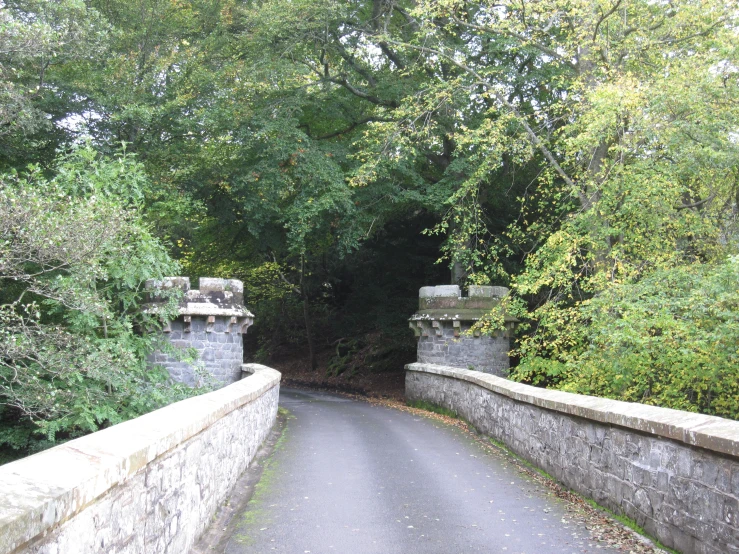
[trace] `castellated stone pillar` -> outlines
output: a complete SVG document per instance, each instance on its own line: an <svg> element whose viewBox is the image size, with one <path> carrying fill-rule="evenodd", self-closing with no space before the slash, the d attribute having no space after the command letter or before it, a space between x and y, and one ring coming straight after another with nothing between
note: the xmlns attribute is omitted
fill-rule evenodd
<svg viewBox="0 0 739 554"><path fill-rule="evenodd" d="M185 277L169 277L160 281L152 280L146 282L147 290L179 288L185 293L179 308L179 316L162 330L171 344L177 348L195 348L199 355L198 364L219 383L230 384L240 379L243 360L243 335L253 323L253 315L244 307L243 281L233 279L199 278L199 289L190 290L190 279ZM150 363L165 367L174 381L181 382L191 386L197 385L200 379L195 367L161 352L154 352L149 359ZM157 296L150 294L148 310L156 309Z"/></svg>
<svg viewBox="0 0 739 554"><path fill-rule="evenodd" d="M510 335L516 319L506 317L505 329L492 336L483 335L478 331L466 333L479 319L492 310L509 291L506 287L488 286L469 286L469 296L462 297L459 285L442 285L422 287L419 292L419 310L409 319L409 325L418 338L417 359L419 363L444 365L466 369L472 369L505 377L509 368Z"/></svg>

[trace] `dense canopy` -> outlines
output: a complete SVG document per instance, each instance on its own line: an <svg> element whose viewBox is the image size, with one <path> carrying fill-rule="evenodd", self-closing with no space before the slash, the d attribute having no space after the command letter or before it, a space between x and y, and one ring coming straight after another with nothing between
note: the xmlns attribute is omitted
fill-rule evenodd
<svg viewBox="0 0 739 554"><path fill-rule="evenodd" d="M739 360L737 219L739 204L739 5L723 0L477 0L6 0L0 8L0 336L0 447L32 449L39 429L51 441L107 425L188 393L170 387L142 361L152 345L138 319L142 280L173 273L244 279L249 306L258 316L250 351L261 360L293 354L321 372L398 371L414 356L414 340L404 321L413 312L418 286L447 283L508 285L512 290L503 307L519 319L511 378L568 390L739 418ZM492 333L502 318L493 313L480 327Z"/></svg>

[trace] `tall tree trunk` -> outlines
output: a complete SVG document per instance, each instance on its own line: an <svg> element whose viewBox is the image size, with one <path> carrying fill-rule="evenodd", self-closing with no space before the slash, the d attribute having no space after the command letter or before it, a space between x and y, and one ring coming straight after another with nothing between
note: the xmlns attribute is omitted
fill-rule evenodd
<svg viewBox="0 0 739 554"><path fill-rule="evenodd" d="M310 365L311 371L315 371L317 368L317 362L313 338L311 320L309 306L309 299L306 290L304 277L305 273L305 259L303 255L301 258L300 289L303 303L303 314L309 353Z"/></svg>

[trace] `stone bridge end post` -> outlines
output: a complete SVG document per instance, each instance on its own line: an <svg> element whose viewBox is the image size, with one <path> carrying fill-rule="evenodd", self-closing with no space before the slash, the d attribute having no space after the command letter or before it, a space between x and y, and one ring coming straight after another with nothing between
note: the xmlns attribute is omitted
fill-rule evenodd
<svg viewBox="0 0 739 554"><path fill-rule="evenodd" d="M149 358L149 363L163 366L174 381L196 386L201 380L199 370L203 370L217 382L226 385L237 381L242 377L241 367L243 360L243 335L253 323L254 316L244 305L244 283L238 279L200 278L198 289L190 289L190 279L186 277L168 277L161 280L148 280L145 287L151 292L164 289L179 288L185 293L180 304L178 316L162 329L167 341L177 349L194 348L198 354L196 365L184 362L167 353L159 351L152 353ZM150 294L148 309L152 309L160 299L154 294Z"/></svg>
<svg viewBox="0 0 739 554"><path fill-rule="evenodd" d="M472 369L505 377L509 368L510 334L516 319L506 317L506 329L491 335L484 335L477 331L470 332L473 325L499 304L510 291L505 287L472 285L468 287L468 296L463 296L459 285L422 286L419 292L419 309L409 320L409 325L418 339L417 354L417 362L422 363L442 365L466 369Z"/></svg>

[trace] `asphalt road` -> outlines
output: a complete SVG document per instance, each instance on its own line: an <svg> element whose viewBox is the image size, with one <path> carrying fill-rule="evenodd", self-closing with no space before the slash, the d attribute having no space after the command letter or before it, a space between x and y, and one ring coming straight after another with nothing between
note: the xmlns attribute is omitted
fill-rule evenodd
<svg viewBox="0 0 739 554"><path fill-rule="evenodd" d="M492 553L544 553L617 552L594 544L583 524L571 521L563 505L538 484L530 480L498 454L489 452L458 429L431 419L325 393L283 390L279 403L291 413L285 432L268 461L255 493L243 512L234 517L231 537L224 543L227 554L282 552L304 554L342 553L353 554L390 554L487 552Z"/></svg>

